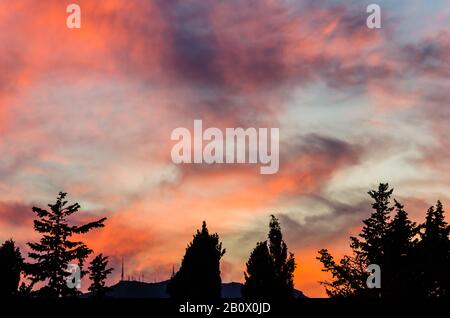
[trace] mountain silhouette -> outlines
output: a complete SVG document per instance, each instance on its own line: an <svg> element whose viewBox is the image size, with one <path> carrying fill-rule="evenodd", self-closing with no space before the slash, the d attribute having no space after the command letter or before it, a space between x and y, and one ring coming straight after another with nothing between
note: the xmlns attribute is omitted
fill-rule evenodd
<svg viewBox="0 0 450 318"><path fill-rule="evenodd" d="M111 286L107 294L107 297L116 298L170 298L166 291L169 280L165 281L151 283L135 281L121 281L116 284ZM229 283L222 283L222 298L241 298L241 290L242 284L237 282L231 282ZM300 290L294 289L294 298L305 298L306 296ZM85 297L89 297L91 293L87 293L82 296Z"/></svg>

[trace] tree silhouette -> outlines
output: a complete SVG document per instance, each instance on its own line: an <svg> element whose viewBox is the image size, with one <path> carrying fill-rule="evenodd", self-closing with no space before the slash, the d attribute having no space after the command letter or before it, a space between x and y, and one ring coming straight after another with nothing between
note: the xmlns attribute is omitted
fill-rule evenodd
<svg viewBox="0 0 450 318"><path fill-rule="evenodd" d="M267 241L262 242L258 242L255 248L252 252L248 261L246 264L247 270L244 274L245 279L245 283L242 287L242 296L248 298L260 298L269 297L273 291L272 289L275 284L275 268L274 263L268 248Z"/></svg>
<svg viewBox="0 0 450 318"><path fill-rule="evenodd" d="M361 297L361 296L366 288L365 283L367 276L365 272L365 265L364 260L359 256L361 255L355 253L351 256L346 255L337 263L327 249L321 249L317 258L324 266L323 272L329 272L332 276L332 281L321 281L320 284L325 286L325 289L328 296L334 298L357 297Z"/></svg>
<svg viewBox="0 0 450 318"><path fill-rule="evenodd" d="M415 223L410 221L403 205L394 199L396 214L388 226L386 233L385 260L385 264L381 274L384 279L383 293L389 298L402 297L416 297L417 283L416 275L411 275L411 273L416 273L415 252L415 247L418 241L414 239L418 232L418 229Z"/></svg>
<svg viewBox="0 0 450 318"><path fill-rule="evenodd" d="M442 204L439 200L435 207L430 207L427 212L425 222L421 227L421 240L418 245L419 265L423 292L422 296L427 297L450 297L450 245L449 236L450 228L446 221L445 223L444 210Z"/></svg>
<svg viewBox="0 0 450 318"><path fill-rule="evenodd" d="M205 221L203 222L201 231L197 230L192 242L188 245L179 270L171 279L167 287L167 292L172 298L181 299L218 299L221 295L220 259L225 254L225 249L222 249L222 243L219 242L219 236L216 234L209 234Z"/></svg>
<svg viewBox="0 0 450 318"><path fill-rule="evenodd" d="M83 268L84 261L92 251L86 244L80 241L70 240L73 234L84 234L95 228L103 227L105 218L79 226L69 224L67 218L78 211L81 206L77 203L68 206L65 198L67 194L60 192L57 198L56 203L47 205L51 208L47 210L36 207L32 209L37 215L38 219L34 221L34 228L37 232L43 234L39 242L32 242L28 243L29 247L34 251L28 254L30 258L36 261L35 263L27 264L27 272L31 282L30 289L38 282L47 282L47 285L39 290L40 296L53 297L59 297L72 296L79 293L75 288L69 288L66 280L70 274L68 271L68 265L75 261L80 269L81 277L87 273Z"/></svg>
<svg viewBox="0 0 450 318"><path fill-rule="evenodd" d="M103 257L103 255L99 253L91 262L89 268L89 277L92 282L88 289L92 294L92 298L104 298L109 288L105 286L105 281L107 277L113 270L113 268L107 268L108 264L108 256Z"/></svg>
<svg viewBox="0 0 450 318"><path fill-rule="evenodd" d="M23 267L23 259L19 248L16 246L14 241L11 239L4 242L0 247L0 298L11 297L16 295L17 293L20 277Z"/></svg>
<svg viewBox="0 0 450 318"><path fill-rule="evenodd" d="M324 267L323 271L328 272L332 275L332 280L321 282L325 287L327 294L332 297L374 297L393 298L416 297L449 297L450 285L450 250L449 235L450 229L445 220L442 204L439 200L435 208L430 206L427 214L425 223L418 227L408 219L408 215L401 203L395 200L394 206L390 206L390 199L392 191L387 184L380 184L378 190L368 192L374 201L372 205L374 211L370 218L364 221L364 226L359 238L351 237L352 256L344 256L338 264L326 249L320 250L318 259L323 263ZM366 269L370 264L378 264L381 269L381 289L369 289L366 285L367 276ZM395 209L396 215L390 220L390 214Z"/></svg>
<svg viewBox="0 0 450 318"><path fill-rule="evenodd" d="M369 196L373 199L372 207L374 211L369 218L363 221L364 225L360 234L359 233L359 238L355 237L351 237L352 247L360 256L366 260L367 264L377 264L381 266L384 265L385 259L384 249L386 242L386 235L388 228L389 215L393 210L395 208L390 206L390 198L393 192L393 189L389 189L389 185L386 183L380 183L378 190L372 190L368 192Z"/></svg>
<svg viewBox="0 0 450 318"><path fill-rule="evenodd" d="M323 263L324 267L323 271L331 273L333 281L321 281L320 283L325 286L327 294L331 297L377 297L381 296L380 291L375 289L371 290L366 287L366 280L368 276L365 269L371 264L376 264L383 268L386 260L385 256L386 236L389 226L389 215L395 208L390 206L390 198L393 192L387 183L380 183L377 190L372 190L368 192L373 201L372 206L374 210L369 218L363 221L364 225L361 232L358 237L350 237L352 253L352 256L345 255L338 264L325 248L320 250L317 259ZM382 274L382 286L385 278Z"/></svg>
<svg viewBox="0 0 450 318"><path fill-rule="evenodd" d="M245 282L242 288L242 295L247 298L269 298L288 299L294 296L293 275L296 265L293 253L288 253L287 246L283 239L280 225L278 219L272 214L269 226L270 229L267 241L259 242L251 254L247 266L247 270L244 274Z"/></svg>

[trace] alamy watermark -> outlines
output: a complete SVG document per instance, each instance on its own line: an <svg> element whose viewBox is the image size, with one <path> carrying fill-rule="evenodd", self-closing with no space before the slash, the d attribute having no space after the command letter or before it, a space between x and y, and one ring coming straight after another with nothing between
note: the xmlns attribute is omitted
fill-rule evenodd
<svg viewBox="0 0 450 318"><path fill-rule="evenodd" d="M81 29L81 8L77 3L73 3L66 6L66 12L68 15L66 19L66 24L67 28L72 29ZM370 4L366 7L366 11L369 15L366 20L366 24L367 28L372 29L377 29L381 28L381 7L377 4Z"/></svg>
<svg viewBox="0 0 450 318"><path fill-rule="evenodd" d="M191 131L183 127L179 127L173 130L171 134L171 140L178 141L173 147L171 153L172 161L177 164L185 163L204 164L245 164L243 163L255 164L259 163L261 165L260 170L260 174L274 174L278 172L279 168L279 128L255 128L251 127L246 129L242 128L226 128L224 132L218 128L212 127L208 128L203 131L203 124L202 120L194 120L193 136L191 136Z"/></svg>
<svg viewBox="0 0 450 318"><path fill-rule="evenodd" d="M81 272L80 268L78 264L68 264L67 271L69 274L66 278L66 283L67 287L72 288L81 289Z"/></svg>
<svg viewBox="0 0 450 318"><path fill-rule="evenodd" d="M67 16L66 23L67 28L72 29L80 29L81 27L81 9L79 5L74 3L73 4L69 4L66 9L66 13L70 14Z"/></svg>
<svg viewBox="0 0 450 318"><path fill-rule="evenodd" d="M367 277L366 283L367 287L371 289L376 288L381 288L381 269L379 265L375 264L369 264L371 265L367 266L366 270L369 274L368 279Z"/></svg>
<svg viewBox="0 0 450 318"><path fill-rule="evenodd" d="M382 27L381 24L381 7L377 4L371 4L367 6L366 11L368 13L370 13L366 20L366 24L367 28L372 29L378 29Z"/></svg>

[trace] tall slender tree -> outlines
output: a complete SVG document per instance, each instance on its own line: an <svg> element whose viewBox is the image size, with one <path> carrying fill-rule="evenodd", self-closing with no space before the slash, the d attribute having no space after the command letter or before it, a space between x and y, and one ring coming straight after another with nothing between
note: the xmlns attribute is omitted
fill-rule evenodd
<svg viewBox="0 0 450 318"><path fill-rule="evenodd" d="M386 240L386 235L389 225L390 214L394 209L394 207L390 206L390 199L394 189L389 189L389 185L386 183L380 183L378 190L372 190L368 192L369 196L373 199L372 207L374 211L369 218L363 221L364 225L358 239L357 237L351 237L352 245L357 253L366 258L367 264L376 264L382 266L384 263L384 255Z"/></svg>
<svg viewBox="0 0 450 318"><path fill-rule="evenodd" d="M273 214L268 227L270 228L267 241L259 242L254 250L251 254L247 266L247 272L244 272L245 282L242 288L242 293L244 297L251 298L260 298L264 297L271 298L288 299L294 297L293 275L296 265L293 253L288 253L288 249L286 243L284 242L279 221Z"/></svg>
<svg viewBox="0 0 450 318"><path fill-rule="evenodd" d="M38 242L33 242L27 243L33 252L28 254L31 259L36 261L27 265L27 273L31 281L30 287L32 288L37 282L45 282L48 284L39 290L40 295L48 297L63 297L76 295L80 292L77 289L68 287L67 279L70 275L68 266L73 263L79 266L80 270L80 277L84 276L86 272L83 268L84 261L92 251L85 243L75 240L71 240L73 235L87 233L93 229L103 227L105 218L82 225L74 225L70 224L68 218L80 210L80 206L78 203L67 205L68 201L65 200L67 193L60 192L55 203L47 205L51 208L47 210L36 207L32 209L37 215L38 219L34 220L34 229L43 235Z"/></svg>
<svg viewBox="0 0 450 318"><path fill-rule="evenodd" d="M450 243L449 238L450 228L448 224L445 220L444 211L442 203L438 201L435 208L431 207L428 209L425 222L421 226L421 240L419 244L419 252L420 272L422 279L422 286L423 296L428 297L450 297Z"/></svg>
<svg viewBox="0 0 450 318"><path fill-rule="evenodd" d="M217 234L210 234L208 230L205 222L203 222L201 230L197 230L192 242L188 245L179 270L171 279L167 287L167 292L172 298L181 299L218 299L221 295L220 260L225 252Z"/></svg>
<svg viewBox="0 0 450 318"><path fill-rule="evenodd" d="M89 268L89 277L92 283L88 289L91 293L93 298L105 298L106 294L109 289L106 285L106 280L108 276L113 272L113 268L107 268L108 264L108 257L101 254L98 254L91 262Z"/></svg>
<svg viewBox="0 0 450 318"><path fill-rule="evenodd" d="M260 298L269 297L273 292L273 287L275 284L276 279L274 262L270 254L267 241L258 242L251 254L246 266L247 270L244 273L245 283L242 287L242 295L246 298Z"/></svg>
<svg viewBox="0 0 450 318"><path fill-rule="evenodd" d="M383 290L386 297L392 298L416 296L417 275L410 275L416 273L415 254L415 247L418 241L415 238L418 232L418 229L415 223L410 221L403 205L394 199L396 213L392 220L388 225L386 236L387 243L385 247L385 264L382 270L382 277L384 277L384 283Z"/></svg>
<svg viewBox="0 0 450 318"><path fill-rule="evenodd" d="M21 273L23 269L23 259L19 247L16 246L14 241L11 239L4 242L0 247L0 298L11 297L16 295L17 293Z"/></svg>

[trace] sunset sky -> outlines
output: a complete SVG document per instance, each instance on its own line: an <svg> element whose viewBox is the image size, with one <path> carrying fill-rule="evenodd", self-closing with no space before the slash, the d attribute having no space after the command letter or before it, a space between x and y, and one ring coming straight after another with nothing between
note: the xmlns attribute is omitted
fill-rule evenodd
<svg viewBox="0 0 450 318"><path fill-rule="evenodd" d="M108 254L115 269L109 283L119 281L121 257L125 259L127 276L143 273L147 281L168 279L174 263L176 269L195 230L206 220L210 231L218 233L227 251L221 263L222 281L242 281L246 261L256 242L266 238L270 213L278 215L288 247L296 256L295 286L309 296L326 296L318 281L327 277L316 259L318 249L327 248L337 256L348 251L348 236L358 233L362 220L371 214L367 192L381 182L389 182L413 219L421 222L427 208L440 199L447 208L450 204L450 5L446 0L344 1L300 0L137 0L61 1L0 0L0 241L14 237L24 253L29 251L25 243L38 237L32 229L32 205L44 207L55 200L59 191L68 192L69 201L82 205L77 221L107 216L106 227L88 234L84 240L98 253ZM274 175L260 175L258 165L174 165L169 154L175 142L170 140L172 130L179 127L193 128L193 120L202 119L205 127L276 127L280 129L280 170ZM372 2L382 6L382 29L366 28L366 6ZM66 28L66 6L73 2L81 6L81 29Z"/></svg>

